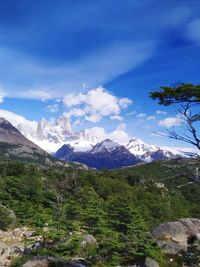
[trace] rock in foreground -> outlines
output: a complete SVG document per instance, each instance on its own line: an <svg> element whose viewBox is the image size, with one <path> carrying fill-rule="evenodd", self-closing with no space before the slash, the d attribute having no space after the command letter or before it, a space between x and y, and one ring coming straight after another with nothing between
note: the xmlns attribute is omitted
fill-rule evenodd
<svg viewBox="0 0 200 267"><path fill-rule="evenodd" d="M164 223L155 228L152 232L154 238L158 240L158 244L163 250L166 254L175 254L182 250L187 252L188 247L193 243L195 239L199 239L200 235L200 220L198 219L192 218L188 218L186 219L182 219L172 222L170 222Z"/></svg>
<svg viewBox="0 0 200 267"><path fill-rule="evenodd" d="M24 264L23 263L23 267L48 267L52 266L59 267L85 267L84 265L64 260L57 260L51 257L44 257L36 256L31 259Z"/></svg>

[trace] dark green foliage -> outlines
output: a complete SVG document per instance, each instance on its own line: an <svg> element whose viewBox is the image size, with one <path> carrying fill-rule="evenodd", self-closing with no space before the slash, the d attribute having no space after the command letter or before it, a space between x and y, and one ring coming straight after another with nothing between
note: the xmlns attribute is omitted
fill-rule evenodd
<svg viewBox="0 0 200 267"><path fill-rule="evenodd" d="M7 230L11 224L12 222L12 218L11 218L8 210L2 206L0 204L0 230Z"/></svg>
<svg viewBox="0 0 200 267"><path fill-rule="evenodd" d="M200 85L195 85L187 83L180 83L174 86L162 86L160 87L161 91L157 91L153 92L150 93L150 97L154 100L158 100L159 104L167 106L172 104L181 103L200 103Z"/></svg>
<svg viewBox="0 0 200 267"><path fill-rule="evenodd" d="M200 265L200 251L199 247L200 245L200 241L196 241L188 250L189 251L183 251L179 256L179 261L182 262L188 266L193 267L199 267Z"/></svg>

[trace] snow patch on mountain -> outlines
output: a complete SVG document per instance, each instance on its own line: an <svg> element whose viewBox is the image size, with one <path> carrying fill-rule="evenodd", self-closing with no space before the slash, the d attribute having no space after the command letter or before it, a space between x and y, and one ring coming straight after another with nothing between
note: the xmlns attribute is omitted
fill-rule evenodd
<svg viewBox="0 0 200 267"><path fill-rule="evenodd" d="M107 140L103 140L102 142L96 144L90 151L90 153L97 153L106 152L110 152L114 150L119 147L120 147L120 144L109 139L105 139Z"/></svg>
<svg viewBox="0 0 200 267"><path fill-rule="evenodd" d="M139 156L141 156L148 152L154 152L160 149L159 148L159 147L155 145L151 145L147 144L141 140L139 139L131 139L127 145L126 146L127 149L133 154Z"/></svg>

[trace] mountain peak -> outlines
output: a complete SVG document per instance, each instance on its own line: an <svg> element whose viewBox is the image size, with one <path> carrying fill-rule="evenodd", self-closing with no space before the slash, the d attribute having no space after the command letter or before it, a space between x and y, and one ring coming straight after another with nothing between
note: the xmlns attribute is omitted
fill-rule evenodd
<svg viewBox="0 0 200 267"><path fill-rule="evenodd" d="M69 119L65 116L62 116L57 120L56 125L61 127L61 129L68 132L72 132L72 131Z"/></svg>
<svg viewBox="0 0 200 267"><path fill-rule="evenodd" d="M0 123L4 123L5 122L9 123L5 118L1 117L0 118Z"/></svg>
<svg viewBox="0 0 200 267"><path fill-rule="evenodd" d="M155 145L151 145L147 144L141 140L139 139L131 139L127 145L126 148L133 154L137 156L142 156L148 152L149 153L154 152L160 149L159 147Z"/></svg>
<svg viewBox="0 0 200 267"><path fill-rule="evenodd" d="M61 159L63 159L65 156L70 154L73 153L74 149L70 144L64 144L60 149L59 148L55 154L55 157Z"/></svg>
<svg viewBox="0 0 200 267"><path fill-rule="evenodd" d="M2 117L0 117L0 125L4 124L8 124L11 125L11 123L9 121Z"/></svg>
<svg viewBox="0 0 200 267"><path fill-rule="evenodd" d="M122 146L116 142L109 139L106 139L98 143L92 148L90 152L93 153L103 152L105 151L110 152L118 147Z"/></svg>
<svg viewBox="0 0 200 267"><path fill-rule="evenodd" d="M9 131L7 130L14 132L18 134L20 134L20 133L17 128L14 127L9 121L2 117L0 119L0 129L5 131Z"/></svg>

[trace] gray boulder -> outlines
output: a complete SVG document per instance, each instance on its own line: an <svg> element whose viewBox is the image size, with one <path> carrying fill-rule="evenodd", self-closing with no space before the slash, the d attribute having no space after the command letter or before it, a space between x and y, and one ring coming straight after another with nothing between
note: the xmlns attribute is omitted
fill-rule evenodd
<svg viewBox="0 0 200 267"><path fill-rule="evenodd" d="M154 260L148 257L147 257L145 261L145 267L159 267L158 263Z"/></svg>
<svg viewBox="0 0 200 267"><path fill-rule="evenodd" d="M60 260L55 259L52 257L47 257L37 256L32 258L24 264L23 265L22 267L49 267L53 265L53 266L58 267L87 267L81 264L75 263L73 262L60 259Z"/></svg>
<svg viewBox="0 0 200 267"><path fill-rule="evenodd" d="M83 247L87 247L86 246L91 244L96 245L97 243L97 241L93 235L89 234L87 234L86 236L85 234L83 241L81 242L81 246Z"/></svg>
<svg viewBox="0 0 200 267"><path fill-rule="evenodd" d="M9 248L4 242L0 241L0 264L5 261L6 261L7 258L10 254L10 250Z"/></svg>
<svg viewBox="0 0 200 267"><path fill-rule="evenodd" d="M182 219L172 222L170 222L164 223L160 225L153 229L152 233L153 237L157 240L158 245L162 248L165 253L170 254L175 254L182 250L186 251L189 245L191 244L192 240L196 239L199 237L200 233L200 221L199 219L191 218L185 218L187 219Z"/></svg>
<svg viewBox="0 0 200 267"><path fill-rule="evenodd" d="M23 263L23 267L48 267L49 265L49 259L46 257L42 257L38 256L36 257L35 257L31 259L24 264Z"/></svg>

